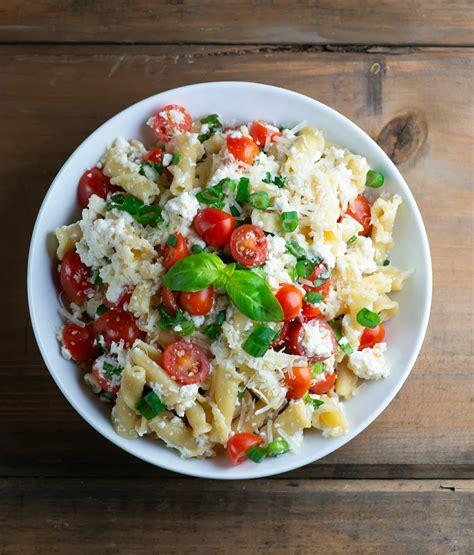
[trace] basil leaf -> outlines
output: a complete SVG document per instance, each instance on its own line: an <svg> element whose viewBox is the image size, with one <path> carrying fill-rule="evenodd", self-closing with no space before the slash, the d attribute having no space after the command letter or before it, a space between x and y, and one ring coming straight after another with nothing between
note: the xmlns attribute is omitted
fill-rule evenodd
<svg viewBox="0 0 474 555"><path fill-rule="evenodd" d="M163 280L164 284L170 289L179 291L196 292L205 289L214 283L218 279L225 269L225 265L219 257L209 253L203 252L198 254L189 256L182 259L175 263L168 271Z"/></svg>
<svg viewBox="0 0 474 555"><path fill-rule="evenodd" d="M226 286L227 293L236 307L245 315L251 319L262 322L281 321L284 317L282 309L278 301L274 296L267 282L260 276L253 272L241 270L235 270L233 274L229 277Z"/></svg>

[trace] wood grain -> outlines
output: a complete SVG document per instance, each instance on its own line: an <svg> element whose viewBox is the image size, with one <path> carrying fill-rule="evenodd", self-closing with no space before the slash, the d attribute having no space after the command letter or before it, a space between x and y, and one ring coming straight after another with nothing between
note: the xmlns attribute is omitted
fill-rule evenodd
<svg viewBox="0 0 474 555"><path fill-rule="evenodd" d="M132 3L122 0L104 0L100 2L77 0L45 0L26 3L22 0L5 0L0 11L0 42L83 42L104 43L108 42L131 43L227 43L309 44L398 45L472 45L474 14L471 1L465 0L452 0L448 2L440 0L362 0L355 2L344 0L299 0L289 3L285 0L244 1L228 0L217 2L213 0L159 0L151 3L147 0L136 0Z"/></svg>
<svg viewBox="0 0 474 555"><path fill-rule="evenodd" d="M265 480L231 483L189 479L155 480L11 480L0 482L2 496L0 550L3 555L33 553L103 554L156 552L163 553L244 553L265 551L273 554L314 552L367 554L392 553L470 553L474 547L472 527L474 500L474 487L471 481L453 481L446 483L435 481L311 481Z"/></svg>
<svg viewBox="0 0 474 555"><path fill-rule="evenodd" d="M434 299L428 335L410 379L387 410L366 432L303 476L333 476L348 465L361 465L365 477L393 475L389 465L399 465L400 473L419 464L437 474L432 465L440 465L440 473L459 466L466 473L472 472L474 415L471 335L473 314L472 275L472 139L473 108L467 102L473 86L471 49L405 49L394 53L385 49L358 53L251 47L91 46L4 46L0 51L2 81L0 115L4 132L0 137L3 159L0 169L0 251L8 271L0 273L0 309L10 318L1 320L2 354L0 373L9 393L0 406L0 432L11 447L0 454L0 467L6 475L51 475L52 471L67 475L73 473L79 460L88 475L109 471L96 463L103 458L111 460L117 474L125 472L132 459L104 441L86 425L61 396L42 363L29 327L24 287L27 246L36 212L53 177L72 150L99 124L124 107L150 94L183 84L211 79L235 79L263 81L297 90L329 104L350 117L381 142L398 161L422 211L431 244L434 272Z"/></svg>

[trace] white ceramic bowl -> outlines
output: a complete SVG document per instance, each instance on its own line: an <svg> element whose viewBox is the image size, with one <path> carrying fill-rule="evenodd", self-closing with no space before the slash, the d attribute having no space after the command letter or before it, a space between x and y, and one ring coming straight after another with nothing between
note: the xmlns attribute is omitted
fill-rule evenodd
<svg viewBox="0 0 474 555"><path fill-rule="evenodd" d="M421 216L409 188L395 166L377 144L356 125L332 109L310 98L290 91L261 84L241 82L217 82L193 85L171 90L143 100L121 112L101 126L80 145L66 162L53 182L42 204L31 240L28 268L28 298L34 332L43 358L56 383L70 403L85 420L106 438L133 455L158 466L185 474L209 478L230 479L256 478L288 471L320 459L351 440L372 422L392 400L406 379L417 357L426 331L431 301L432 280L429 247ZM257 118L283 125L292 126L304 120L323 131L326 137L356 153L366 156L371 166L385 174L384 191L401 194L404 202L399 211L394 232L395 246L390 256L393 264L405 268L414 268L415 272L402 291L394 296L400 304L400 312L387 326L388 359L392 368L390 377L367 385L356 397L344 403L350 426L349 434L336 439L326 439L316 431L307 431L299 453L266 460L261 464L246 463L234 468L223 458L201 460L180 458L176 451L166 448L161 442L143 439L127 440L115 434L110 421L110 405L100 403L84 384L81 372L74 363L62 359L55 333L62 322L58 312L58 292L51 277L55 243L52 233L55 228L78 219L79 212L76 202L76 185L85 168L95 164L108 144L120 135L149 143L154 140L145 122L158 108L171 103L182 104L196 119L212 113L220 113L224 122L247 122Z"/></svg>

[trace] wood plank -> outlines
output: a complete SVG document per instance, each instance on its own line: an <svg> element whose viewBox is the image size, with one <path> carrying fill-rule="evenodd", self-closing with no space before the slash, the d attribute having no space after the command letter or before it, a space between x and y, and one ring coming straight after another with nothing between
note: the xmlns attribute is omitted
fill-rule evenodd
<svg viewBox="0 0 474 555"><path fill-rule="evenodd" d="M355 3L350 0L296 0L289 5L285 0L239 2L232 0L221 2L210 0L186 0L179 2L171 0L158 0L151 5L148 0L135 0L132 6L124 0L93 2L52 0L26 3L21 0L7 0L0 11L0 42L44 42L144 43L160 44L169 43L232 43L305 44L404 45L473 45L473 8L469 0L454 0L447 2L428 0L361 0Z"/></svg>
<svg viewBox="0 0 474 555"><path fill-rule="evenodd" d="M241 553L265 551L277 554L290 553L314 553L316 548L332 553L469 553L474 549L472 525L474 501L473 483L468 481L441 482L437 481L312 481L262 480L250 482L218 482L188 479L159 481L132 478L119 480L59 480L0 480L2 499L0 510L0 552L6 555L75 553L141 553L151 547L165 553Z"/></svg>
<svg viewBox="0 0 474 555"><path fill-rule="evenodd" d="M0 115L4 132L0 137L3 160L0 170L0 248L7 271L0 274L0 309L10 317L1 319L2 357L0 374L11 393L0 407L0 428L13 447L0 455L6 473L14 472L16 459L21 473L41 474L49 464L71 468L82 450L91 470L101 458L94 449L103 444L100 453L114 458L117 451L87 427L62 398L42 365L29 325L24 291L17 284L24 283L27 246L37 209L52 179L66 157L98 124L128 105L159 90L210 79L236 79L260 81L295 89L336 107L381 141L397 160L414 193L427 225L432 250L435 282L434 301L427 339L410 379L389 408L368 430L324 462L333 465L366 464L382 465L467 465L473 461L472 426L472 340L466 330L472 329L473 300L472 289L472 106L467 103L473 84L471 49L377 49L366 52L339 52L253 47L187 47L5 46L0 49L0 69L2 76ZM24 413L24 398L34 410L34 420Z"/></svg>

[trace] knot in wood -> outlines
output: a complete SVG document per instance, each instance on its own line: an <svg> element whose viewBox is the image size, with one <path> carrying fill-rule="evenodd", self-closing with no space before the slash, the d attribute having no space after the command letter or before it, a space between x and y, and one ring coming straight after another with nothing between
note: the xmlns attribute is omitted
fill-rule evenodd
<svg viewBox="0 0 474 555"><path fill-rule="evenodd" d="M417 112L410 112L406 114L398 116L387 123L381 131L376 141L392 160L396 164L401 164L414 157L424 144L427 138L427 124L425 116L421 113Z"/></svg>

